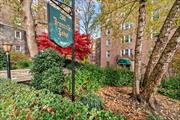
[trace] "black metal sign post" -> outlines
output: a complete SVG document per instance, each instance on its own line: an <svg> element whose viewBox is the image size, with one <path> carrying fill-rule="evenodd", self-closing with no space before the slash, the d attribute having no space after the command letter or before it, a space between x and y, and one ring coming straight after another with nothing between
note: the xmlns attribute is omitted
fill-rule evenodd
<svg viewBox="0 0 180 120"><path fill-rule="evenodd" d="M73 37L72 52L72 101L76 100L75 99L75 39L74 35L75 29L75 0L72 0L72 11L71 9L72 13L72 23Z"/></svg>
<svg viewBox="0 0 180 120"><path fill-rule="evenodd" d="M64 3L57 0L50 0L50 1L60 8L62 10L72 18L72 32L73 42L71 46L72 48L72 69L71 67L72 71L72 76L71 74L72 82L72 101L75 101L75 42L74 38L75 39L74 35L75 29L75 0L72 0L72 6L70 6ZM70 10L70 12L66 10L61 6L63 5L69 8Z"/></svg>

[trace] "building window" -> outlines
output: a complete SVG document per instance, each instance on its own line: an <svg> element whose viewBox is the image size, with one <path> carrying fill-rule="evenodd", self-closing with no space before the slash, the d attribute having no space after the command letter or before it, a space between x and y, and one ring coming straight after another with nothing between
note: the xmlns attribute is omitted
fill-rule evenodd
<svg viewBox="0 0 180 120"><path fill-rule="evenodd" d="M127 30L133 28L133 24L131 23L123 23L125 24L121 24L121 26L120 26L122 30Z"/></svg>
<svg viewBox="0 0 180 120"><path fill-rule="evenodd" d="M106 31L106 35L109 35L111 33L110 29L107 29Z"/></svg>
<svg viewBox="0 0 180 120"><path fill-rule="evenodd" d="M110 39L107 39L106 42L106 46L109 46L110 44Z"/></svg>
<svg viewBox="0 0 180 120"><path fill-rule="evenodd" d="M133 53L133 49L130 49L130 54L132 57Z"/></svg>
<svg viewBox="0 0 180 120"><path fill-rule="evenodd" d="M15 38L17 39L21 39L21 32L19 31L15 31Z"/></svg>
<svg viewBox="0 0 180 120"><path fill-rule="evenodd" d="M153 21L158 20L159 20L160 16L160 11L157 7L157 9L153 10L152 16L152 20L155 20Z"/></svg>
<svg viewBox="0 0 180 120"><path fill-rule="evenodd" d="M120 13L120 15L121 17L125 17L127 15L125 14L127 13L124 12Z"/></svg>
<svg viewBox="0 0 180 120"><path fill-rule="evenodd" d="M132 36L130 35L124 35L122 41L122 43L131 43L132 41Z"/></svg>
<svg viewBox="0 0 180 120"><path fill-rule="evenodd" d="M110 50L106 51L106 58L109 59L110 57L110 51L108 51Z"/></svg>
<svg viewBox="0 0 180 120"><path fill-rule="evenodd" d="M133 54L133 49L124 49L120 51L121 56L125 56L123 55L128 56L132 56Z"/></svg>
<svg viewBox="0 0 180 120"><path fill-rule="evenodd" d="M21 46L17 45L15 49L17 51L21 51Z"/></svg>
<svg viewBox="0 0 180 120"><path fill-rule="evenodd" d="M151 39L156 39L158 37L159 33L157 32L152 32L151 35Z"/></svg>
<svg viewBox="0 0 180 120"><path fill-rule="evenodd" d="M158 4L156 3L160 0L152 0L152 4Z"/></svg>

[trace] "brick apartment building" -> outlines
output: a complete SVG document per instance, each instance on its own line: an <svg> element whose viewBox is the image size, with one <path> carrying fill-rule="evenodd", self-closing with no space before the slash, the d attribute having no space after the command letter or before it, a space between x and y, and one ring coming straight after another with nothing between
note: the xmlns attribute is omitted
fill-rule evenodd
<svg viewBox="0 0 180 120"><path fill-rule="evenodd" d="M89 60L91 64L95 64L99 66L100 66L101 62L100 59L101 61L101 38L97 38L96 40L93 40L92 47L92 52L89 57Z"/></svg>
<svg viewBox="0 0 180 120"><path fill-rule="evenodd" d="M4 5L0 10L0 48L1 46L3 41L7 41L7 40L12 42L13 44L13 51L16 51L21 52L27 54L29 53L26 41L26 30L23 22L17 26L22 26L20 27L13 27L15 26L13 22L14 14L14 11L8 6ZM36 13L34 17L35 21L35 27L36 35L41 35L41 33L46 32L46 33L48 32L47 7L47 1L41 0L33 0L34 4L39 4L42 6L37 13L37 16ZM80 31L80 21L79 17L76 17L76 23L75 30Z"/></svg>
<svg viewBox="0 0 180 120"><path fill-rule="evenodd" d="M129 20L129 21L119 25L120 32L122 33L119 37L113 38L113 31L112 29L108 29L102 28L101 31L101 49L100 66L103 67L109 66L114 67L118 67L125 66L130 67L131 70L134 70L134 57L135 49L136 35L137 21ZM142 70L144 70L143 68L145 68L148 62L149 57L151 53L158 34L160 33L158 32L151 27L150 27L149 31L145 33L145 37L143 41L142 53ZM151 13L151 18L147 18L150 19L151 24L153 24L153 22L158 22L166 17L166 14L165 16L161 15L163 11L164 9L167 10L172 5L167 6L165 4L166 8L163 8L161 4L161 9L157 6L156 5L158 1L154 2L154 0L152 0L152 5L154 6ZM120 15L124 15L126 13L120 13ZM116 15L113 17L117 17ZM119 19L123 16L117 18L119 18Z"/></svg>
<svg viewBox="0 0 180 120"><path fill-rule="evenodd" d="M15 27L5 24L1 22L0 23L0 47L4 41L10 41L13 45L13 46L12 50L17 52L21 52L25 54L28 54L28 52L26 40L26 33L24 29Z"/></svg>

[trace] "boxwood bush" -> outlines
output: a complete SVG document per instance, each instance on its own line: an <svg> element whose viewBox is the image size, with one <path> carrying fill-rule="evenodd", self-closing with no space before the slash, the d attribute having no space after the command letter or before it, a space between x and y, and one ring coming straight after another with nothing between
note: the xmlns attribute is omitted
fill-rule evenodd
<svg viewBox="0 0 180 120"><path fill-rule="evenodd" d="M159 89L159 92L164 95L170 97L174 99L179 99L180 101L180 75L176 75L178 76L171 77L166 79L162 81Z"/></svg>
<svg viewBox="0 0 180 120"><path fill-rule="evenodd" d="M32 120L30 119L35 120L35 119L42 120L91 120L125 120L123 119L125 118L120 115L116 116L112 112L101 110L94 109L90 110L80 102L79 101L73 102L67 98L63 98L62 96L55 94L46 89L37 90L26 85L18 84L15 83L11 81L5 80L0 80L0 111L0 120Z"/></svg>
<svg viewBox="0 0 180 120"><path fill-rule="evenodd" d="M43 80L41 86L42 88L46 88L53 92L58 94L62 94L63 92L65 79L64 81L64 75L62 71L59 67L54 67L52 68L51 68L47 70L44 72L43 71L42 78Z"/></svg>
<svg viewBox="0 0 180 120"><path fill-rule="evenodd" d="M23 60L17 61L16 66L17 70L18 69L30 68L32 64L32 62L29 58L29 60Z"/></svg>
<svg viewBox="0 0 180 120"><path fill-rule="evenodd" d="M62 57L61 58L57 52L50 48L41 52L33 58L32 63L33 61L31 72L33 77L32 82L32 86L33 86L37 89L47 88L48 89L53 92L58 93L62 93L64 88L63 89L64 83L64 79L63 68L64 60Z"/></svg>
<svg viewBox="0 0 180 120"><path fill-rule="evenodd" d="M85 94L93 92L99 89L102 85L102 81L103 71L98 67L94 65L90 65L88 64L86 65L81 65L77 67L76 68L76 72L75 76L76 82L75 88L76 86L76 94L80 96L83 94ZM68 76L67 74L66 81L66 85L68 88L70 92L71 90L71 74L69 74Z"/></svg>
<svg viewBox="0 0 180 120"><path fill-rule="evenodd" d="M159 116L155 115L151 114L150 113L147 117L147 120L164 120Z"/></svg>
<svg viewBox="0 0 180 120"><path fill-rule="evenodd" d="M96 108L98 110L102 110L103 108L103 102L101 98L95 94L91 93L90 93L87 95L81 96L80 101L90 109L88 110L93 110L91 109Z"/></svg>
<svg viewBox="0 0 180 120"><path fill-rule="evenodd" d="M82 93L88 93L93 92L99 89L100 87L108 85L113 86L129 86L132 84L133 76L133 72L132 72L127 69L118 69L107 67L109 68L101 68L95 65L87 64L78 64L80 65L76 67L76 72L75 76L76 82L76 91L77 95L81 96ZM69 74L66 79L66 87L67 85L70 91L71 89L71 75Z"/></svg>
<svg viewBox="0 0 180 120"><path fill-rule="evenodd" d="M0 70L4 69L6 65L6 55L2 48L0 48Z"/></svg>
<svg viewBox="0 0 180 120"><path fill-rule="evenodd" d="M31 61L30 57L25 54L21 52L11 52L11 65L12 69L21 69L30 67L31 63Z"/></svg>
<svg viewBox="0 0 180 120"><path fill-rule="evenodd" d="M120 69L107 67L106 69L105 67L103 74L104 72L103 76L104 80L103 78L103 84L113 86L130 86L132 84L133 76L133 72L130 71L130 70L123 68L125 69Z"/></svg>

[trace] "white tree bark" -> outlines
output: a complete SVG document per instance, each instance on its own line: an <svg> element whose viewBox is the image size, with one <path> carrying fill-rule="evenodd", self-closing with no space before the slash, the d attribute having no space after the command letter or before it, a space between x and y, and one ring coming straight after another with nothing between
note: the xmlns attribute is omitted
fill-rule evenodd
<svg viewBox="0 0 180 120"><path fill-rule="evenodd" d="M29 51L31 57L34 57L37 53L38 55L38 50L37 43L35 37L35 26L33 17L32 12L31 6L32 4L32 0L22 0L22 5L24 16L25 24L26 32L27 44Z"/></svg>
<svg viewBox="0 0 180 120"><path fill-rule="evenodd" d="M149 102L151 98L154 94L155 93L156 93L158 85L160 85L161 81L162 78L166 71L167 71L169 63L171 62L174 55L177 49L180 45L180 27L178 27L178 28L171 39L170 40L164 50L160 57L160 58L158 62L154 68L147 82L146 86L144 86L145 89L143 91L141 95L143 99L147 101L148 102Z"/></svg>
<svg viewBox="0 0 180 120"><path fill-rule="evenodd" d="M142 60L141 62L142 52L142 42L144 38L144 32L146 21L146 0L140 0L139 5L140 3L139 12L138 25L137 32L135 50L135 66L134 73L135 71L133 86L133 95L134 97L138 95L139 95L140 91L139 89L140 89L141 72L141 64Z"/></svg>
<svg viewBox="0 0 180 120"><path fill-rule="evenodd" d="M180 11L180 0L176 0L171 9L167 17L163 26L160 31L160 34L159 35L156 43L151 56L150 57L148 65L146 69L145 76L144 74L143 86L146 86L147 82L148 79L150 75L158 61L160 57L160 56L165 48L168 42L169 38L170 32L172 29L172 28L176 28L179 27L175 25L176 19L176 18L178 15Z"/></svg>

